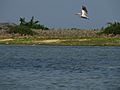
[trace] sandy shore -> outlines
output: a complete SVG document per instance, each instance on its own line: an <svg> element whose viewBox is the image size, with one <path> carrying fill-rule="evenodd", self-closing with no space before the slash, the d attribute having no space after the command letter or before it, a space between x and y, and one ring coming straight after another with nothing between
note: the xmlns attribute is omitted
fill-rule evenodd
<svg viewBox="0 0 120 90"><path fill-rule="evenodd" d="M15 39L0 39L1 43L3 41L11 41Z"/></svg>
<svg viewBox="0 0 120 90"><path fill-rule="evenodd" d="M56 39L48 39L50 38L46 39L43 39L39 38L41 39L35 38L19 38L11 39L13 38L10 38L6 39L0 39L0 44L8 44L6 45L10 44L14 44L19 45L17 44L32 45L34 44L39 45L75 45L79 46L83 45L81 46L85 45L89 46L87 45L92 46L120 46L120 38L82 38L78 39L80 38L72 39L58 39L60 38Z"/></svg>

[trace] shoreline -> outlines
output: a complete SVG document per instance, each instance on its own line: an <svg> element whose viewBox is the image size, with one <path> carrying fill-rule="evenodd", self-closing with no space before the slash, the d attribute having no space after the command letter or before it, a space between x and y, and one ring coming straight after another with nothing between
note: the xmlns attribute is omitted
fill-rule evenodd
<svg viewBox="0 0 120 90"><path fill-rule="evenodd" d="M63 39L59 38L55 38L51 39L45 38L44 39L40 38L8 38L6 39L0 39L0 45L42 45L57 46L120 46L120 38L61 38Z"/></svg>

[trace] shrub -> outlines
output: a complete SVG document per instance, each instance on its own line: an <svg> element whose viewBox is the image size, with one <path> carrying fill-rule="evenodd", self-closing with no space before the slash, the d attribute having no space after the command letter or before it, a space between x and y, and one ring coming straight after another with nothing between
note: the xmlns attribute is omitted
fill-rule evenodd
<svg viewBox="0 0 120 90"><path fill-rule="evenodd" d="M17 25L15 26L9 26L9 28L8 32L11 33L17 34L17 33L21 35L34 35L36 33L34 32L28 27L24 26Z"/></svg>
<svg viewBox="0 0 120 90"><path fill-rule="evenodd" d="M108 23L109 25L105 28L102 29L100 33L103 34L108 34L106 35L110 34L114 34L115 35L120 34L120 23L119 22L115 22L113 23Z"/></svg>
<svg viewBox="0 0 120 90"><path fill-rule="evenodd" d="M40 24L39 25L39 21L34 20L34 16L32 16L31 20L28 22L25 21L25 18L20 18L20 21L19 19L20 23L21 26L26 26L33 29L39 29L46 30L50 29L45 26Z"/></svg>

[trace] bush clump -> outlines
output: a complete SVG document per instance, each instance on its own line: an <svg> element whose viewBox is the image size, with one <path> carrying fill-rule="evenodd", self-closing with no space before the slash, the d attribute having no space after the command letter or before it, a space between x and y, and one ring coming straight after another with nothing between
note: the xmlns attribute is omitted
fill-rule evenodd
<svg viewBox="0 0 120 90"><path fill-rule="evenodd" d="M113 23L108 23L108 26L107 27L102 29L100 33L101 34L108 34L106 35L111 34L115 35L120 34L120 23L119 22L115 22Z"/></svg>
<svg viewBox="0 0 120 90"><path fill-rule="evenodd" d="M9 33L11 33L23 35L34 35L36 33L29 28L30 27L17 25L15 26L9 26L8 34Z"/></svg>
<svg viewBox="0 0 120 90"><path fill-rule="evenodd" d="M26 26L33 29L39 29L46 30L50 29L45 26L38 23L40 22L36 20L34 20L34 16L33 15L31 19L28 23L25 19L26 18L20 18L19 22L20 20L20 23L21 26Z"/></svg>

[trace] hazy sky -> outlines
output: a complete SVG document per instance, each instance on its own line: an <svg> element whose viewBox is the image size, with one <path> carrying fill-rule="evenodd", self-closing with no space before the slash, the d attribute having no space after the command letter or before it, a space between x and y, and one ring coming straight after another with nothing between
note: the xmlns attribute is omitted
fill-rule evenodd
<svg viewBox="0 0 120 90"><path fill-rule="evenodd" d="M101 27L106 25L107 21L108 22L120 21L120 0L0 0L0 22L11 22L18 23L19 17L25 17L28 21L33 16L43 24L51 28L77 28L88 29L101 28ZM86 5L88 9L90 20L86 20L82 19L75 15L74 14L80 11L82 5Z"/></svg>

